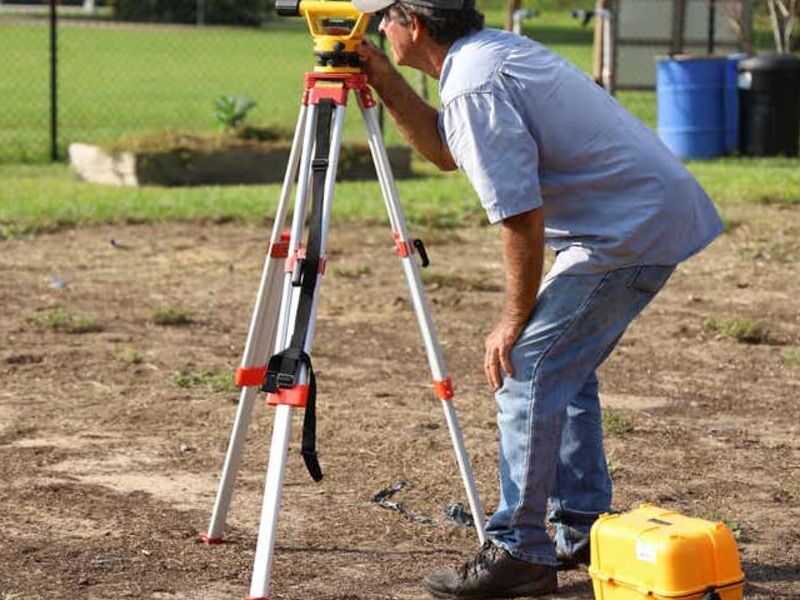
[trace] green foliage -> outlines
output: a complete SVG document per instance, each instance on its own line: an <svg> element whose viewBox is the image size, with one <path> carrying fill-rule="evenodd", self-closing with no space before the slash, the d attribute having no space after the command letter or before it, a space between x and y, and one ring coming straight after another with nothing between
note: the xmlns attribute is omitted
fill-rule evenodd
<svg viewBox="0 0 800 600"><path fill-rule="evenodd" d="M252 26L260 24L266 15L267 7L267 0L205 0L203 14L198 16L198 7L202 4L195 0L114 0L114 17L121 20L145 22L194 23L201 21L207 24L246 25Z"/></svg>
<svg viewBox="0 0 800 600"><path fill-rule="evenodd" d="M165 326L186 326L194 323L189 312L175 307L166 306L156 309L152 316L152 320L155 324Z"/></svg>
<svg viewBox="0 0 800 600"><path fill-rule="evenodd" d="M72 334L94 333L103 331L104 327L93 318L83 315L75 315L67 311L61 307L56 307L45 311L31 315L26 318L26 322L39 327Z"/></svg>
<svg viewBox="0 0 800 600"><path fill-rule="evenodd" d="M794 366L800 366L800 350L796 348L786 348L783 353L783 359L786 364Z"/></svg>
<svg viewBox="0 0 800 600"><path fill-rule="evenodd" d="M249 112L256 106L256 102L246 96L234 96L226 95L217 99L214 104L215 108L214 115L215 120L222 130L229 133L237 129L245 120Z"/></svg>
<svg viewBox="0 0 800 600"><path fill-rule="evenodd" d="M503 290L502 286L494 282L487 281L482 277L464 277L458 274L437 272L429 269L426 269L421 272L422 280L428 287L434 289L447 288L462 292L470 291L495 292L499 292Z"/></svg>
<svg viewBox="0 0 800 600"><path fill-rule="evenodd" d="M143 355L135 349L130 347L115 349L113 353L113 357L115 361L130 365L137 365L143 363L144 359Z"/></svg>
<svg viewBox="0 0 800 600"><path fill-rule="evenodd" d="M613 478L618 473L620 468L617 460L613 453L607 453L606 459L607 469L609 476Z"/></svg>
<svg viewBox="0 0 800 600"><path fill-rule="evenodd" d="M733 339L739 343L752 344L761 344L769 341L769 337L766 329L762 323L756 320L748 318L730 318L728 319L707 319L703 324L703 330L707 333Z"/></svg>
<svg viewBox="0 0 800 600"><path fill-rule="evenodd" d="M602 415L602 422L603 428L606 433L620 437L634 430L634 421L632 417L618 411L606 409Z"/></svg>
<svg viewBox="0 0 800 600"><path fill-rule="evenodd" d="M206 370L194 373L182 371L174 374L173 383L178 387L184 389L189 389L202 387L209 388L216 392L233 392L237 390L233 377L230 373L210 371Z"/></svg>
<svg viewBox="0 0 800 600"><path fill-rule="evenodd" d="M333 268L331 272L336 277L346 279L361 279L362 277L366 277L372 274L371 268L368 265L364 265L351 269L339 266Z"/></svg>
<svg viewBox="0 0 800 600"><path fill-rule="evenodd" d="M742 525L738 521L730 519L726 519L722 521L731 531L735 540L739 541L743 541L744 535Z"/></svg>

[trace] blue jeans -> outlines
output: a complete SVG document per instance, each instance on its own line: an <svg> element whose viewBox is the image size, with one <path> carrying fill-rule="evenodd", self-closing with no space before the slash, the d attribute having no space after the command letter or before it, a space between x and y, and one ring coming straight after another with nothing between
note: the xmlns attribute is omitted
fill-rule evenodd
<svg viewBox="0 0 800 600"><path fill-rule="evenodd" d="M486 528L487 537L517 558L545 565L556 565L555 546L544 527L548 515L556 530L555 544L570 555L588 543L589 528L599 514L610 511L611 481L606 464L596 370L611 352L629 324L647 305L666 282L674 270L675 266L641 266L588 275L560 275L544 280L532 317L510 353L515 376L506 378L496 394L500 440L500 502Z"/></svg>

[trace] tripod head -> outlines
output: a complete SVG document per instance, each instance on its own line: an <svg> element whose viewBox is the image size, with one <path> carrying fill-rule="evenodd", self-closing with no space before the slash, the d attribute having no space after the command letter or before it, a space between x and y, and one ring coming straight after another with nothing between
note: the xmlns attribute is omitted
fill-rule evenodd
<svg viewBox="0 0 800 600"><path fill-rule="evenodd" d="M300 16L305 17L314 41L314 51L318 61L313 71L324 73L361 73L360 61L356 50L366 32L371 15L357 11L349 0L276 0L276 13L281 16Z"/></svg>

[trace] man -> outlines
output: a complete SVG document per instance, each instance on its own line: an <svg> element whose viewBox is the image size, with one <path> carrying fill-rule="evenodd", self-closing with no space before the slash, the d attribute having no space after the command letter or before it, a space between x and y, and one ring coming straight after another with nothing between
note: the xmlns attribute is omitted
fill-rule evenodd
<svg viewBox="0 0 800 600"><path fill-rule="evenodd" d="M436 597L481 598L532 596L557 591L556 570L589 562L588 530L599 514L610 510L611 483L604 454L596 369L607 358L629 324L662 288L677 264L702 249L723 231L713 205L695 180L650 131L575 67L535 42L507 32L483 29L483 17L469 0L353 0L362 12L377 12L396 63L416 68L439 80L441 111L426 104L377 48L366 42L359 52L369 80L412 147L443 170L462 169L477 192L491 222L500 224L506 276L506 297L501 317L486 339L484 368L497 402L500 439L500 501L486 529L488 541L474 558L459 569L434 572L423 583ZM545 243L557 253L554 265L540 287ZM545 530L546 517L556 528L555 545Z"/></svg>

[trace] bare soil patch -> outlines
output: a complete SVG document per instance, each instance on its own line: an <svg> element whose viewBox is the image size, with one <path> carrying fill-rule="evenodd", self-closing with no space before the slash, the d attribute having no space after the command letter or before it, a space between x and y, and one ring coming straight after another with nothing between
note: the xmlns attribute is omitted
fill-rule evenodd
<svg viewBox="0 0 800 600"><path fill-rule="evenodd" d="M206 527L238 396L227 375L238 367L269 231L254 226L175 224L154 226L110 226L2 242L0 257L0 479L0 597L95 599L125 598L212 599L241 598L248 589L273 410L257 407L229 521L228 543L210 549L198 543L197 531ZM602 393L608 420L607 448L615 482L615 507L625 510L646 501L727 523L738 533L749 599L800 598L800 358L800 210L775 207L737 207L728 212L740 224L701 255L681 266L667 288L632 327L602 370ZM429 371L387 228L349 225L335 227L314 350L319 388L319 447L326 480L315 485L305 472L293 439L282 507L272 598L289 600L424 599L420 579L433 566L458 562L475 550L474 532L446 522L443 507L464 499L443 416L429 386ZM485 228L425 232L433 264L428 284L434 315L457 392L456 404L487 510L497 502L495 414L481 370L483 339L501 308L503 279L497 231ZM435 518L435 524L414 522L370 503L372 494L398 480L409 484L397 497L410 512ZM708 321L757 320L766 335L744 344ZM588 574L575 572L561 576L562 598L592 598ZM156 314L180 316L173 325Z"/></svg>

